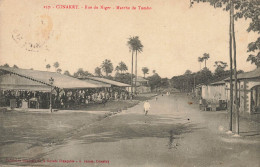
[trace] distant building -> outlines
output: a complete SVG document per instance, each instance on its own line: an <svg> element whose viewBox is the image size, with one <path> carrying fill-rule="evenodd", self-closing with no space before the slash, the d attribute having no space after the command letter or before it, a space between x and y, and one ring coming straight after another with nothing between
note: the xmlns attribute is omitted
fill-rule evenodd
<svg viewBox="0 0 260 167"><path fill-rule="evenodd" d="M151 92L151 88L148 86L149 82L148 80L140 76L138 76L136 82L137 89L136 87L136 89L137 93L146 93ZM135 77L133 80L133 85L135 85Z"/></svg>

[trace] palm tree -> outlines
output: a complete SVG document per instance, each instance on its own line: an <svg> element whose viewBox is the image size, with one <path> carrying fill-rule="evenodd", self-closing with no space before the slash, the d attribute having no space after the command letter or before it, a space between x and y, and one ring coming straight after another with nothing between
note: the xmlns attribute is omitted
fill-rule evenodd
<svg viewBox="0 0 260 167"><path fill-rule="evenodd" d="M48 72L51 67L51 65L49 64L47 64L46 67L47 71L48 69Z"/></svg>
<svg viewBox="0 0 260 167"><path fill-rule="evenodd" d="M143 67L142 69L144 76L145 79L145 75L148 74L149 70L147 67Z"/></svg>
<svg viewBox="0 0 260 167"><path fill-rule="evenodd" d="M132 53L131 69L131 94L133 94L133 62L134 48L134 37L130 37L128 41L127 40L127 44L129 48L129 49Z"/></svg>
<svg viewBox="0 0 260 167"><path fill-rule="evenodd" d="M122 74L123 72L128 70L128 68L125 63L121 61L117 67L115 69L116 71L120 71Z"/></svg>
<svg viewBox="0 0 260 167"><path fill-rule="evenodd" d="M112 60L105 59L102 63L101 67L104 72L106 73L106 77L108 77L108 74L111 73L112 73L113 69L113 65L111 61Z"/></svg>
<svg viewBox="0 0 260 167"><path fill-rule="evenodd" d="M203 57L203 59L205 62L205 69L206 67L206 62L210 57L209 53L204 53L202 59Z"/></svg>
<svg viewBox="0 0 260 167"><path fill-rule="evenodd" d="M135 92L136 94L136 89L137 73L137 55L138 51L139 53L143 51L143 46L138 36L134 36L136 37L130 37L128 43L127 43L129 47L132 52L132 76L133 74L133 55L135 51L136 53L136 58L135 73ZM132 90L131 88L131 92L132 94ZM131 87L133 87L132 84Z"/></svg>
<svg viewBox="0 0 260 167"><path fill-rule="evenodd" d="M201 69L201 64L204 60L203 57L198 57L198 61L200 64L200 71Z"/></svg>
<svg viewBox="0 0 260 167"><path fill-rule="evenodd" d="M59 63L57 62L56 61L53 65L55 68L57 72L58 66L59 68Z"/></svg>

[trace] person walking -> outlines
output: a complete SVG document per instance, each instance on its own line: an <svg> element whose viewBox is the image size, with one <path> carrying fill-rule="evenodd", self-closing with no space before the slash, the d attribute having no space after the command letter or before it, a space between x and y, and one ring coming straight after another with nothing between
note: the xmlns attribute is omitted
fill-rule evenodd
<svg viewBox="0 0 260 167"><path fill-rule="evenodd" d="M147 99L146 102L144 104L144 109L145 115L147 115L149 110L150 110L150 105Z"/></svg>

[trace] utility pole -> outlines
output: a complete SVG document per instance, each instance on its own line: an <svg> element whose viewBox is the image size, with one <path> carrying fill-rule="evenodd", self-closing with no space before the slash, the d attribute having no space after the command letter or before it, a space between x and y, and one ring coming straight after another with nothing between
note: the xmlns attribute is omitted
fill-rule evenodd
<svg viewBox="0 0 260 167"><path fill-rule="evenodd" d="M234 69L235 85L235 100L236 116L236 134L239 135L239 107L238 94L237 77L237 71L236 54L236 43L235 36L234 19L234 8L233 1L231 5L231 9L230 9L232 13L232 30L233 40L233 44L234 60ZM231 0L232 2L233 0Z"/></svg>
<svg viewBox="0 0 260 167"><path fill-rule="evenodd" d="M54 79L51 77L49 80L51 88L50 93L50 112L52 112L52 86L54 82Z"/></svg>
<svg viewBox="0 0 260 167"><path fill-rule="evenodd" d="M229 110L230 114L229 131L232 132L232 118L233 102L233 78L232 80L233 72L233 67L232 52L232 19L233 17L231 9L230 12L230 18L229 33L229 50L230 54L229 52L230 58L230 98L229 96L230 102L230 106ZM230 0L230 5L232 4L232 0Z"/></svg>
<svg viewBox="0 0 260 167"><path fill-rule="evenodd" d="M195 92L195 84L196 86L195 81L195 75L197 74L194 74L194 94Z"/></svg>

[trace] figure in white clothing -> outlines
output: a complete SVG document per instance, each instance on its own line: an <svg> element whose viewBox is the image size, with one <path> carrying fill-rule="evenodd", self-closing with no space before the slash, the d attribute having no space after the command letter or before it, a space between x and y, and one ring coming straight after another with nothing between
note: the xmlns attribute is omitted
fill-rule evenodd
<svg viewBox="0 0 260 167"><path fill-rule="evenodd" d="M149 110L150 110L150 105L148 101L148 99L144 104L144 109L145 115L147 115Z"/></svg>

